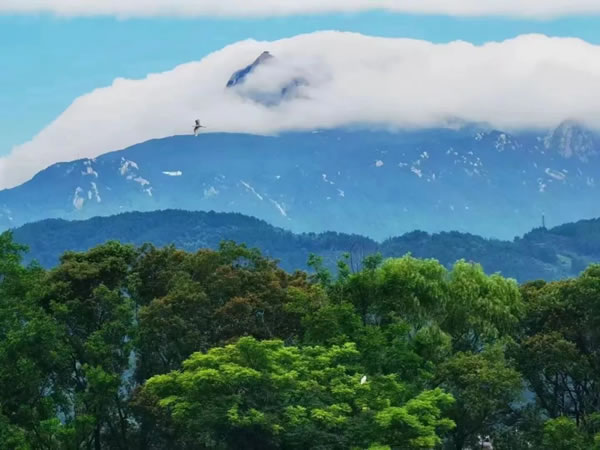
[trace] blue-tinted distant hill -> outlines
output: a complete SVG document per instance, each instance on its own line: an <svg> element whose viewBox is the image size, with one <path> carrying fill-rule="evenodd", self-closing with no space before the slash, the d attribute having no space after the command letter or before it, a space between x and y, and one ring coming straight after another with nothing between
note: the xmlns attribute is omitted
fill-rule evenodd
<svg viewBox="0 0 600 450"><path fill-rule="evenodd" d="M600 216L598 177L600 170L600 147L597 135L574 123L567 122L550 132L512 134L476 126L405 131L336 130L289 133L273 136L216 133L193 136L178 136L146 142L90 160L86 159L52 165L21 186L0 192L0 230L47 218L83 219L129 211L151 211L159 209L211 210L250 215L294 232L319 232L333 229L345 233L356 233L380 240L418 229L430 232L453 230L509 240L539 225L544 213L548 223L555 224Z"/></svg>
<svg viewBox="0 0 600 450"><path fill-rule="evenodd" d="M112 239L139 245L148 242L159 246L172 245L192 252L201 248L217 248L221 240L232 240L261 250L266 255L280 260L280 264L285 270L307 269L306 263L311 253L322 256L329 267L334 269L336 261L346 252L351 254L354 268L367 255L380 252L387 257L396 257L411 253L416 257L437 259L448 267L459 259L480 262L488 273L498 272L521 281L540 279L552 280L576 275L589 264L600 261L600 220L582 221L557 227L549 230L537 229L511 242L485 239L474 235L454 232L432 234L416 231L378 243L366 237L330 232L319 234L295 234L270 225L261 220L239 214L167 210L144 213L125 213L109 217L98 217L83 221L48 220L26 225L14 230L15 240L30 246L28 260L36 259L48 268L54 265L65 250L85 250Z"/></svg>

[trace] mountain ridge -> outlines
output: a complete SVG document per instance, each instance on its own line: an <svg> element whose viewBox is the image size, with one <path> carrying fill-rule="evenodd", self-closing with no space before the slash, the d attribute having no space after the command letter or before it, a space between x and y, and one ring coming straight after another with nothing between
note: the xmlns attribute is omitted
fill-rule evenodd
<svg viewBox="0 0 600 450"><path fill-rule="evenodd" d="M281 267L287 270L307 269L308 256L313 253L323 257L326 265L334 270L337 262L346 253L350 253L352 264L356 267L365 256L379 252L385 257L397 257L410 253L417 257L437 259L447 267L460 259L481 263L488 273L499 272L522 282L537 279L553 280L578 275L588 264L600 261L600 219L584 220L547 229L537 228L511 241L502 241L454 231L430 234L422 231L415 231L378 242L365 236L332 232L295 234L288 230L270 225L266 221L237 213L226 213L173 210L149 212L130 212L78 221L68 221L61 219L49 219L12 229L16 241L31 247L26 260L36 259L46 267L51 267L57 263L60 255L67 250L83 251L112 239L137 245L149 242L157 246L174 245L190 252L203 248L217 248L221 241L230 240L258 248L267 256L281 260Z"/></svg>
<svg viewBox="0 0 600 450"><path fill-rule="evenodd" d="M269 86L254 86L254 88L246 89L246 85L248 81L253 82L252 76L256 69L260 67L265 67L269 68L280 61L268 51L263 51L251 64L233 73L226 84L226 88L235 91L243 97L263 105L267 107L271 107L279 104L285 100L290 100L296 97L297 91L301 86L306 86L310 84L304 77L291 71L286 79L278 80L279 84L272 81Z"/></svg>
<svg viewBox="0 0 600 450"><path fill-rule="evenodd" d="M600 206L593 200L599 193L595 175L600 169L600 158L592 151L585 162L578 157L565 158L558 150L546 149L541 134L512 135L498 130L483 131L479 128L433 129L388 131L384 130L336 129L263 136L234 133L216 133L155 139L93 158L54 164L18 187L0 191L0 230L48 218L82 219L128 211L149 211L161 209L210 210L241 213L254 216L298 233L330 229L366 235L379 240L417 229L433 232L449 229L508 240L538 225L543 214L553 224L600 216Z"/></svg>
<svg viewBox="0 0 600 450"><path fill-rule="evenodd" d="M150 211L161 209L210 210L248 214L296 232L320 232L330 229L366 235L378 240L419 229L432 233L449 229L508 240L533 228L543 217L557 224L600 215L600 206L593 199L600 194L596 179L600 166L600 135L574 120L565 120L554 129L508 133L484 123L473 123L451 116L444 127L392 131L372 125L285 132L270 136L235 133L204 133L199 136L175 136L150 140L96 157L53 164L20 186L0 191L0 230L47 218L84 219L100 215L107 216L126 211ZM264 50L253 62L232 74L225 88L268 108L285 100L294 100L297 89L309 82L302 78L302 70ZM280 63L279 80L259 76L255 68Z"/></svg>

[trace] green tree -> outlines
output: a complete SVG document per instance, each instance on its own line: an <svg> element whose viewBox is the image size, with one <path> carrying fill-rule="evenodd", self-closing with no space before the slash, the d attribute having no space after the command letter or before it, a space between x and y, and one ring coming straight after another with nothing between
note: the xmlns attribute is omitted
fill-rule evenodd
<svg viewBox="0 0 600 450"><path fill-rule="evenodd" d="M125 449L129 447L131 416L127 403L132 389L131 380L135 315L134 304L127 292L127 281L136 253L134 248L113 241L84 253L67 253L62 257L60 265L49 273L44 282L44 289L41 301L62 328L69 359L69 374L70 408L64 412L66 422L76 430L70 436L74 441L69 444L75 447L92 443L96 450L103 448Z"/></svg>
<svg viewBox="0 0 600 450"><path fill-rule="evenodd" d="M10 232L0 234L0 448L7 449L47 448L48 442L42 430L44 421L53 420L64 405L61 388L65 369L67 352L61 341L62 335L57 323L36 304L36 294L43 276L43 271L35 266L24 268L20 263L25 248L14 243Z"/></svg>
<svg viewBox="0 0 600 450"><path fill-rule="evenodd" d="M141 247L129 278L133 301L140 306L138 313L138 330L136 342L136 381L141 384L151 376L179 369L183 361L197 351L206 351L213 347L225 344L243 336L253 336L259 339L280 338L290 342L296 340L301 328L300 314L288 307L295 295L310 288L305 273L288 274L277 267L274 261L267 259L254 250L225 241L217 251L201 250L193 254L178 251L171 247L160 249L149 246ZM138 415L140 448L149 448L152 442L164 442L167 447L170 437L159 431L155 415L148 412L149 408L137 408Z"/></svg>
<svg viewBox="0 0 600 450"><path fill-rule="evenodd" d="M517 330L524 313L524 306L517 283L513 280L505 278L499 275L486 275L480 265L459 261L453 267L449 274L447 282L447 300L444 308L443 319L440 325L442 329L451 335L454 350L478 352L483 350L487 344L493 344L498 341L514 336Z"/></svg>
<svg viewBox="0 0 600 450"><path fill-rule="evenodd" d="M436 260L421 260L408 256L395 259L366 261L362 271L346 276L338 282L344 286L335 290L332 301L337 302L348 300L353 304L365 323L384 327L401 319L417 329L435 324L444 332L452 336L452 345L455 351L481 351L487 343L492 343L501 338L515 334L524 310L517 282L496 275L488 276L479 265L458 261L449 272Z"/></svg>
<svg viewBox="0 0 600 450"><path fill-rule="evenodd" d="M378 254L364 260L361 270L350 269L348 254L341 258L335 278L318 256L310 259L315 274L286 273L256 250L225 241L219 249L188 253L175 248L133 247L110 242L83 253L66 252L57 267L47 272L35 265L22 266L23 248L13 242L10 232L0 235L0 449L81 449L298 448L403 449L464 448L476 445L479 435L491 435L498 450L600 448L600 331L600 266L590 266L579 278L550 283L536 282L521 286L498 275L487 276L479 265L459 261L449 270L436 261L407 257L384 260Z"/></svg>
<svg viewBox="0 0 600 450"><path fill-rule="evenodd" d="M279 340L258 341L249 337L222 348L214 348L205 353L196 353L184 363L183 370L150 378L140 396L140 403L153 404L162 412L178 441L178 449L194 443L195 448L245 448L250 449L287 448L365 448L373 444L399 446L403 448L428 448L438 444L443 433L452 427L452 422L444 417L443 410L452 403L452 397L439 390L427 391L408 399L402 381L395 375L369 377L365 383L360 383L364 373L360 365L360 355L353 344L328 347L287 347Z"/></svg>
<svg viewBox="0 0 600 450"><path fill-rule="evenodd" d="M577 424L571 419L563 416L555 419L548 420L544 425L543 432L543 447L547 450L578 450L591 449L585 442L585 437L578 428Z"/></svg>
<svg viewBox="0 0 600 450"><path fill-rule="evenodd" d="M573 419L578 426L586 427L592 414L597 413L600 402L600 313L600 266L590 266L579 278L549 283L534 283L525 285L522 289L527 308L527 315L523 323L522 335L515 354L520 369L527 381L531 390L536 393L536 400L545 413L552 419L564 416Z"/></svg>
<svg viewBox="0 0 600 450"><path fill-rule="evenodd" d="M300 331L300 315L287 306L293 301L293 293L309 289L305 274L288 274L277 267L274 262L264 258L254 250L224 242L219 251L202 250L194 254L181 255L170 247L165 249L143 248L131 275L133 298L142 306L139 311L139 347L138 381L142 382L151 375L174 370L195 351L205 351L212 347L224 344L241 336L249 335L260 339L279 338L290 340L296 338ZM153 291L148 291L146 285L154 285ZM154 298L151 292L158 294Z"/></svg>
<svg viewBox="0 0 600 450"><path fill-rule="evenodd" d="M459 450L476 444L479 435L494 435L498 426L503 423L506 417L510 415L514 403L519 400L523 390L523 382L520 374L506 363L502 348L495 347L478 354L470 353L458 353L442 363L437 375L442 387L453 395L457 400L452 409L450 417L455 421L456 427L451 434L448 446Z"/></svg>
<svg viewBox="0 0 600 450"><path fill-rule="evenodd" d="M349 338L356 343L365 364L373 373L398 374L414 392L433 386L441 385L450 390L457 400L451 414L458 425L452 434L452 445L458 448L473 442L478 434L490 433L505 422L512 413L512 403L518 399L522 387L521 376L504 357L505 346L510 343L517 332L524 309L518 286L515 281L506 279L498 275L486 275L480 265L459 261L449 271L434 260L421 260L407 256L397 259L375 260L364 265L364 269L357 273L344 272L334 285L325 286L335 305L345 305L347 298L362 319L363 327L355 327ZM331 306L326 306L310 317L319 319L323 311L332 311ZM327 321L330 330L340 330L332 318ZM474 406L475 399L480 397L481 409ZM345 323L354 323L346 318Z"/></svg>

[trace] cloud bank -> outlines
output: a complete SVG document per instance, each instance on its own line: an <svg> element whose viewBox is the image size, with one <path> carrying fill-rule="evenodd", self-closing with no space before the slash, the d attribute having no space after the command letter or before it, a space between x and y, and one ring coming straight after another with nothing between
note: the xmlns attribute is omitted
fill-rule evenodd
<svg viewBox="0 0 600 450"><path fill-rule="evenodd" d="M55 120L30 141L13 149L10 155L0 159L0 189L20 184L51 163L95 156L153 138L192 133L194 119L199 118L208 128L205 132L228 132L275 133L282 130L325 128L353 124L385 124L396 127L434 126L456 117L468 121L487 122L500 129L553 127L566 118L579 120L600 129L600 47L578 39L552 38L540 35L524 35L514 39L477 46L463 42L436 44L420 40L376 38L353 33L318 32L272 42L242 41L211 54L199 61L185 64L163 73L152 74L140 80L116 79L111 86L99 89L78 98ZM270 50L278 62L260 66L240 89L247 92L275 92L294 75L306 78L311 85L300 88L298 98L268 108L224 87L232 73L253 61L264 50Z"/></svg>
<svg viewBox="0 0 600 450"><path fill-rule="evenodd" d="M42 12L70 16L111 15L130 17L169 16L181 17L206 16L238 17L257 16L263 17L302 14L342 12L358 12L372 10L383 10L402 13L431 14L443 14L457 16L488 16L497 15L506 16L544 18L600 13L600 3L596 0L1 0L0 5L0 12L21 13Z"/></svg>

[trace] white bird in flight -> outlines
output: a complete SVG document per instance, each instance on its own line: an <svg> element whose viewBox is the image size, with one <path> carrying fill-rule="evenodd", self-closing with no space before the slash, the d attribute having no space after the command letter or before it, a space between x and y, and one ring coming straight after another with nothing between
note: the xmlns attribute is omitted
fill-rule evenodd
<svg viewBox="0 0 600 450"><path fill-rule="evenodd" d="M366 383L367 379L366 375L362 377L360 381L360 383L361 385Z"/></svg>
<svg viewBox="0 0 600 450"><path fill-rule="evenodd" d="M200 120L196 119L195 122L194 131L194 135L197 136L198 136L199 132L201 128L206 128L206 127L200 124Z"/></svg>

